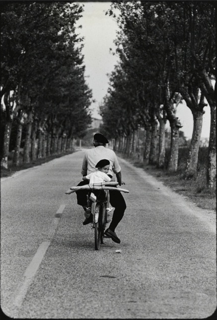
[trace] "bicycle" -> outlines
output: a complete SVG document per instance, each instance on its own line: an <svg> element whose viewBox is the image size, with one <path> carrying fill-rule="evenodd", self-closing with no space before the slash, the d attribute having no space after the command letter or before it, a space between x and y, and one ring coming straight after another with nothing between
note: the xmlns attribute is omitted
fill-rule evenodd
<svg viewBox="0 0 217 320"><path fill-rule="evenodd" d="M88 185L70 187L70 189L66 191L66 194L70 194L76 191L81 190L88 190L87 199L87 204L90 208L90 212L93 216L93 220L92 224L94 231L94 246L95 250L100 250L100 245L104 243L103 239L107 237L104 234L106 226L108 214L110 203L110 195L109 190L113 190L128 193L130 192L126 189L116 187L118 186L118 182L104 182L102 183L94 183L93 186ZM93 192L97 190L105 190L105 197L102 199L98 199Z"/></svg>

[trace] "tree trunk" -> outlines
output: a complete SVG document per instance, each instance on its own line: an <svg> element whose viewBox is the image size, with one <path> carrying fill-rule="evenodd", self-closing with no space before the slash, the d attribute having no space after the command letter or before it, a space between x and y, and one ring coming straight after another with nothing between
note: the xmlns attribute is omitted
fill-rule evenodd
<svg viewBox="0 0 217 320"><path fill-rule="evenodd" d="M60 137L60 153L63 153L65 148L65 138L64 137Z"/></svg>
<svg viewBox="0 0 217 320"><path fill-rule="evenodd" d="M68 139L67 137L67 151L72 151L72 143L73 139L69 137Z"/></svg>
<svg viewBox="0 0 217 320"><path fill-rule="evenodd" d="M63 140L63 152L66 152L67 150L67 137L64 137Z"/></svg>
<svg viewBox="0 0 217 320"><path fill-rule="evenodd" d="M55 149L54 153L56 154L60 153L58 152L59 150L58 145L59 137L59 133L57 130L56 133L54 140L54 151Z"/></svg>
<svg viewBox="0 0 217 320"><path fill-rule="evenodd" d="M195 75L198 77L200 88L202 92L206 98L209 104L210 108L211 115L210 132L209 143L208 154L207 175L207 187L212 190L215 186L216 182L216 78L215 79L215 84L212 84L212 81L210 76L206 70L204 69L203 69L198 73Z"/></svg>
<svg viewBox="0 0 217 320"><path fill-rule="evenodd" d="M158 140L157 142L158 134L158 123L157 121L153 121L151 127L151 141L150 146L149 163L152 165L157 164L157 146Z"/></svg>
<svg viewBox="0 0 217 320"><path fill-rule="evenodd" d="M36 135L37 125L36 121L34 121L32 127L32 138L31 145L32 143L31 152L32 161L35 161L36 159L37 144Z"/></svg>
<svg viewBox="0 0 217 320"><path fill-rule="evenodd" d="M1 166L7 169L8 169L8 162L9 148L11 133L12 125L12 121L7 121L5 125L4 136L3 149L3 153L1 161Z"/></svg>
<svg viewBox="0 0 217 320"><path fill-rule="evenodd" d="M180 87L179 90L185 100L187 105L191 111L193 115L193 130L190 147L189 149L187 161L185 171L185 176L186 178L190 178L192 177L197 173L198 157L202 127L203 120L204 108L207 104L204 100L204 95L202 91L200 95L199 93L199 88L195 86L195 89L193 93L192 90L190 86L188 87Z"/></svg>
<svg viewBox="0 0 217 320"><path fill-rule="evenodd" d="M148 164L149 162L150 151L151 145L151 132L150 128L147 128L146 131L146 135L144 147L143 156L143 162L144 164Z"/></svg>
<svg viewBox="0 0 217 320"><path fill-rule="evenodd" d="M47 156L50 156L51 152L51 135L49 132L47 135Z"/></svg>
<svg viewBox="0 0 217 320"><path fill-rule="evenodd" d="M201 132L202 132L203 116L204 112L202 111L196 111L192 110L193 118L193 132L187 160L185 172L185 177L188 178L192 178L197 172L198 160L198 156L200 144Z"/></svg>
<svg viewBox="0 0 217 320"><path fill-rule="evenodd" d="M133 137L132 133L129 134L128 147L128 151L127 152L128 156L130 156L132 152L132 143Z"/></svg>
<svg viewBox="0 0 217 320"><path fill-rule="evenodd" d="M137 129L136 131L135 129L134 136L135 134L134 143L134 153L135 153L138 160L140 160L140 155L139 140L139 129Z"/></svg>
<svg viewBox="0 0 217 320"><path fill-rule="evenodd" d="M30 153L31 139L32 123L32 111L30 111L28 115L27 129L25 141L24 150L23 161L25 164L30 163Z"/></svg>
<svg viewBox="0 0 217 320"><path fill-rule="evenodd" d="M129 135L127 135L127 137L125 139L125 144L124 153L127 155L129 152Z"/></svg>
<svg viewBox="0 0 217 320"><path fill-rule="evenodd" d="M42 158L42 148L43 140L42 142L43 138L43 135L39 127L38 142L38 159Z"/></svg>
<svg viewBox="0 0 217 320"><path fill-rule="evenodd" d="M72 150L76 149L75 148L75 139L73 137L72 142Z"/></svg>
<svg viewBox="0 0 217 320"><path fill-rule="evenodd" d="M56 148L58 154L61 154L62 148L62 138L61 134L62 130L60 127L57 132L57 137L56 146L57 150Z"/></svg>
<svg viewBox="0 0 217 320"><path fill-rule="evenodd" d="M129 135L129 142L128 155L131 155L133 151L133 137L134 139L132 131Z"/></svg>
<svg viewBox="0 0 217 320"><path fill-rule="evenodd" d="M123 152L124 146L124 138L122 135L120 138L119 151L119 152Z"/></svg>
<svg viewBox="0 0 217 320"><path fill-rule="evenodd" d="M125 155L126 154L127 142L127 137L123 136L123 144L122 151Z"/></svg>
<svg viewBox="0 0 217 320"><path fill-rule="evenodd" d="M121 137L118 137L117 142L116 148L117 147L116 151L120 152L121 146Z"/></svg>
<svg viewBox="0 0 217 320"><path fill-rule="evenodd" d="M55 126L54 125L53 128L51 136L52 137L51 140L51 153L53 156L56 152L56 130Z"/></svg>
<svg viewBox="0 0 217 320"><path fill-rule="evenodd" d="M178 162L179 142L179 130L182 126L179 119L176 115L177 107L177 101L174 102L174 98L172 94L171 96L170 89L170 84L168 79L165 88L165 101L164 108L166 112L170 125L171 129L171 137L170 150L170 154L168 166L167 170L171 172L176 172L178 168Z"/></svg>
<svg viewBox="0 0 217 320"><path fill-rule="evenodd" d="M125 152L126 144L126 138L124 135L122 138L122 148L121 152L124 153Z"/></svg>
<svg viewBox="0 0 217 320"><path fill-rule="evenodd" d="M59 155L62 151L63 147L63 141L62 137L59 137L57 144L57 151Z"/></svg>
<svg viewBox="0 0 217 320"><path fill-rule="evenodd" d="M17 130L16 141L14 157L13 161L14 161L15 166L19 166L20 164L20 149L21 141L22 137L23 125L20 121L18 124Z"/></svg>
<svg viewBox="0 0 217 320"><path fill-rule="evenodd" d="M70 139L66 137L65 138L65 151L66 153L69 149L69 148L70 142L69 144Z"/></svg>
<svg viewBox="0 0 217 320"><path fill-rule="evenodd" d="M159 143L158 156L157 167L160 168L164 168L165 164L165 132L166 120L164 119L159 119L160 124L159 133Z"/></svg>
<svg viewBox="0 0 217 320"><path fill-rule="evenodd" d="M175 121L173 121L170 123L171 129L171 140L170 155L168 167L168 171L172 172L176 172L178 168L178 161L179 143L179 126L177 126Z"/></svg>
<svg viewBox="0 0 217 320"><path fill-rule="evenodd" d="M118 151L117 150L118 140L116 137L115 140L113 148L114 152Z"/></svg>
<svg viewBox="0 0 217 320"><path fill-rule="evenodd" d="M135 130L134 135L134 153L135 151L138 155L139 147L139 134L138 130L139 129Z"/></svg>
<svg viewBox="0 0 217 320"><path fill-rule="evenodd" d="M42 157L45 158L46 158L47 152L47 136L46 138L47 134L44 132L43 136L43 140L42 143L43 141L42 146Z"/></svg>
<svg viewBox="0 0 217 320"><path fill-rule="evenodd" d="M131 143L130 154L134 154L135 150L135 130L133 130L133 132L131 134Z"/></svg>
<svg viewBox="0 0 217 320"><path fill-rule="evenodd" d="M117 139L116 150L114 151L120 152L121 144L121 138L119 135Z"/></svg>
<svg viewBox="0 0 217 320"><path fill-rule="evenodd" d="M209 189L213 189L216 185L216 104L212 104L211 106L210 104L211 119L210 134L209 141L208 156L207 175L207 186Z"/></svg>

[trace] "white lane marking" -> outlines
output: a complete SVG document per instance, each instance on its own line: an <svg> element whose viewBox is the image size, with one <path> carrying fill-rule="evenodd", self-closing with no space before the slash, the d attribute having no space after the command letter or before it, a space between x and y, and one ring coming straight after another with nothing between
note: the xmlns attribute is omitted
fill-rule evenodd
<svg viewBox="0 0 217 320"><path fill-rule="evenodd" d="M39 267L54 236L59 222L62 214L65 208L65 205L61 205L57 211L56 214L60 215L59 216L54 218L52 221L51 227L48 233L48 240L42 242L32 260L25 271L22 280L18 286L16 291L15 293L15 297L13 303L13 305L19 308L21 307L30 286L33 281Z"/></svg>
<svg viewBox="0 0 217 320"><path fill-rule="evenodd" d="M24 300L28 290L41 263L46 252L50 244L50 241L44 241L39 247L36 253L26 270L24 274L24 278L23 283L19 289L19 291L16 296L14 300L14 305L17 307L21 307L22 304Z"/></svg>

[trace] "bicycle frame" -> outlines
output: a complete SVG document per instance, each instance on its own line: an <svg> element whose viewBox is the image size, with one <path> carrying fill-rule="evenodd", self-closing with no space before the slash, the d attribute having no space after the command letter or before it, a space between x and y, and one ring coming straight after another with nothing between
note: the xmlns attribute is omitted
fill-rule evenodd
<svg viewBox="0 0 217 320"><path fill-rule="evenodd" d="M93 220L92 225L94 229L94 244L95 250L99 250L100 249L100 245L104 243L103 241L104 237L104 233L107 221L107 210L109 203L109 192L107 189L105 192L105 199L103 200L90 201L90 192L87 196L87 202L91 209L91 213L93 216Z"/></svg>

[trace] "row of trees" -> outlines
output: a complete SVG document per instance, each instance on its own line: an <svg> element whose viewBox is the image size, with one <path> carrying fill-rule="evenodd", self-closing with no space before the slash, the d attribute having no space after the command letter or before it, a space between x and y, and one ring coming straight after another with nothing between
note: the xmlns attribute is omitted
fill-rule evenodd
<svg viewBox="0 0 217 320"><path fill-rule="evenodd" d="M207 163L207 186L213 189L216 177L216 30L216 2L177 2L115 1L107 13L117 20L119 28L115 42L116 50L115 54L119 56L119 61L114 70L110 75L110 86L102 104L100 108L103 121L103 129L110 138L114 138L117 144L122 147L125 142L126 150L136 135L139 128L145 128L145 146L143 160L164 168L165 156L165 126L168 120L170 126L171 136L170 157L168 167L168 171L176 171L178 163L179 131L182 126L176 114L179 103L184 99L193 116L194 127L185 172L186 177L193 177L197 171L199 149L204 111L204 107L209 105L211 113L209 148Z"/></svg>
<svg viewBox="0 0 217 320"><path fill-rule="evenodd" d="M14 151L14 164L19 165L21 140L25 139L23 161L27 163L37 158L57 152L62 148L70 148L72 139L84 136L87 128L91 121L89 107L92 101L92 93L85 81L82 50L83 46L83 39L76 33L77 23L83 12L83 5L77 3L55 2L1 2L1 81L0 85L1 103L1 133L4 137L1 146L1 164L7 168L8 164L9 145L11 144L11 131L17 130L13 141Z"/></svg>

